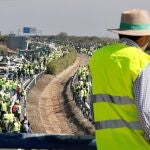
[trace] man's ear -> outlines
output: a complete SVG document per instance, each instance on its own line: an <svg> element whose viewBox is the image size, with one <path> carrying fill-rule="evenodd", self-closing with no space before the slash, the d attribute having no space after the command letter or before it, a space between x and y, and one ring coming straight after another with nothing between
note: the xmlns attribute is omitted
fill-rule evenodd
<svg viewBox="0 0 150 150"><path fill-rule="evenodd" d="M150 37L148 36L143 36L139 38L136 42L140 47L140 49L141 47L144 51L147 46L150 40Z"/></svg>

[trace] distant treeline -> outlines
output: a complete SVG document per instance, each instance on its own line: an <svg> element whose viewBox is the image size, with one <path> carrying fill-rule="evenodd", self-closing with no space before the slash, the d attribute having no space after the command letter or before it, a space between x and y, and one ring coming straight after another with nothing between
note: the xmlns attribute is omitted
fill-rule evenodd
<svg viewBox="0 0 150 150"><path fill-rule="evenodd" d="M77 47L82 48L80 47L84 48L88 48L92 46L99 46L101 43L102 45L108 43L115 41L117 41L116 39L110 38L102 38L94 36L91 37L87 36L70 36L66 34L68 33L62 33L64 32L60 33L57 35L52 35L47 37L47 41L49 41L50 43L50 41L60 44L64 44L73 46L77 48Z"/></svg>
<svg viewBox="0 0 150 150"><path fill-rule="evenodd" d="M7 45L7 41L8 37L7 35L2 36L1 34L0 39L0 45Z"/></svg>
<svg viewBox="0 0 150 150"><path fill-rule="evenodd" d="M42 40L42 41L53 42L57 44L69 45L74 47L77 48L88 48L92 46L97 47L101 44L104 45L108 43L114 42L119 40L117 39L106 37L89 36L75 36L73 35L71 36L64 32L62 32L57 35L41 36L31 36L34 38ZM0 38L0 44L5 45L7 44L8 35L1 35ZM150 43L147 48L147 50L150 50Z"/></svg>

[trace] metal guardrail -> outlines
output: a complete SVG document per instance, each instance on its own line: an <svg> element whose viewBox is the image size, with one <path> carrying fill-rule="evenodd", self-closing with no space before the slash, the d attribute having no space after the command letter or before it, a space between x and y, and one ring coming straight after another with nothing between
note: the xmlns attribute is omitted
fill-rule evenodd
<svg viewBox="0 0 150 150"><path fill-rule="evenodd" d="M23 86L23 87L26 91L26 95L27 93L26 97L26 99L28 95L31 90L36 83L39 78L41 78L41 76L46 72L44 71L40 72L40 73L35 75L31 78L25 81L22 86ZM26 114L28 117L28 114L26 110L27 100L27 98L24 102L23 107L24 105L23 109L24 111L23 110L24 114Z"/></svg>
<svg viewBox="0 0 150 150"><path fill-rule="evenodd" d="M96 150L96 146L92 136L83 136L65 135L57 135L39 134L0 134L0 148L14 148L33 149L40 149L59 150Z"/></svg>
<svg viewBox="0 0 150 150"><path fill-rule="evenodd" d="M31 78L29 82L24 86L27 91L27 93L29 93L29 89L30 91L35 84L36 84L37 80L39 80L41 77L45 72L46 71L42 71L42 72L38 74L33 76L33 78Z"/></svg>

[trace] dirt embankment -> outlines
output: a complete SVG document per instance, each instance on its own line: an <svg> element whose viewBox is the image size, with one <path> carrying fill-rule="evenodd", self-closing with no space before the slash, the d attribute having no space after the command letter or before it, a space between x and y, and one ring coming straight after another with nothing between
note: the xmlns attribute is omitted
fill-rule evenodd
<svg viewBox="0 0 150 150"><path fill-rule="evenodd" d="M33 132L38 133L45 133L45 129L41 121L41 116L39 114L40 109L39 108L39 98L42 93L44 89L49 83L52 80L53 76L47 75L43 75L43 77L37 82L36 86L34 86L29 95L27 101L27 111L28 115L32 128Z"/></svg>
<svg viewBox="0 0 150 150"><path fill-rule="evenodd" d="M30 121L32 126L33 132L39 133L60 134L74 134L78 132L80 132L84 133L84 128L80 128L77 124L77 127L74 121L73 122L73 117L66 113L70 113L67 110L67 105L63 105L67 102L64 100L65 96L61 94L64 93L64 88L66 88L67 95L71 92L67 90L67 86L65 86L70 77L75 73L79 65L81 65L86 64L86 63L88 59L84 56L79 56L74 64L55 77L48 75L44 75L42 78L32 90L28 98L27 113L28 111L29 119ZM67 97L70 98L71 95ZM68 118L69 115L69 120Z"/></svg>

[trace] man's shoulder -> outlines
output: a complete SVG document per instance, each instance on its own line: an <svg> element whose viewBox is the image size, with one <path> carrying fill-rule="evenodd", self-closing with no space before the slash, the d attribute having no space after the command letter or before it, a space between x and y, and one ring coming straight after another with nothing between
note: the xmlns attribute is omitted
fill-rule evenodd
<svg viewBox="0 0 150 150"><path fill-rule="evenodd" d="M112 43L111 43L107 45L102 46L101 48L97 48L93 54L93 56L100 53L104 53L108 51L108 52L120 50L119 49L127 48L128 46L123 43L118 42L114 42Z"/></svg>

